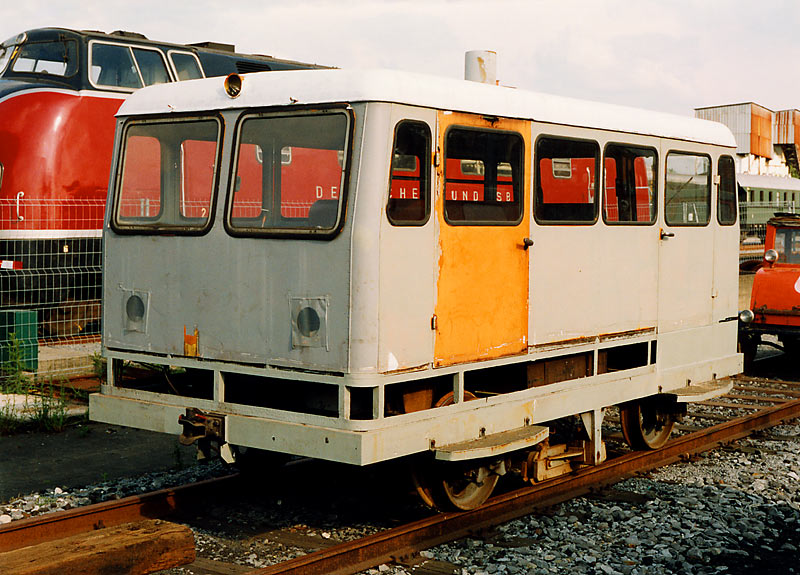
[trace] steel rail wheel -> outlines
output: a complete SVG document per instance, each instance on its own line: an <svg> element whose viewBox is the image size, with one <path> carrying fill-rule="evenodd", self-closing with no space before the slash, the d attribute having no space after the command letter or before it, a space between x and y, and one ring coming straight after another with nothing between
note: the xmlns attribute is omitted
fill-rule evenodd
<svg viewBox="0 0 800 575"><path fill-rule="evenodd" d="M675 419L674 415L666 403L655 398L644 398L640 400L628 402L620 406L620 418L623 435L625 440L631 448L642 450L653 450L661 447L667 442L675 424Z"/></svg>
<svg viewBox="0 0 800 575"><path fill-rule="evenodd" d="M416 490L423 502L432 509L445 510L453 509L464 510L475 509L484 503L492 493L500 477L486 465L476 460L463 463L448 463L426 459L418 463L413 473L413 479ZM449 392L437 401L434 407L450 406L454 401L454 392ZM465 392L465 401L477 399L471 392Z"/></svg>

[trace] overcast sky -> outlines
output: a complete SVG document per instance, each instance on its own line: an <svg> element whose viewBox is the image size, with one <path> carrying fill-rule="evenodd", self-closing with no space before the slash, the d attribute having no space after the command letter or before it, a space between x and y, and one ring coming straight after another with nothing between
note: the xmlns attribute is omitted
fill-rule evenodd
<svg viewBox="0 0 800 575"><path fill-rule="evenodd" d="M0 41L27 29L50 26L111 31L119 29L143 33L151 39L182 43L214 41L237 45L237 50L348 68L385 68L420 71L452 77L463 77L464 51L487 48L498 53L498 78L502 84L531 90L688 115L697 107L753 101L775 111L800 106L800 2L793 0L544 0L481 0L370 0L354 1L304 0L137 0L3 0L0 6Z"/></svg>

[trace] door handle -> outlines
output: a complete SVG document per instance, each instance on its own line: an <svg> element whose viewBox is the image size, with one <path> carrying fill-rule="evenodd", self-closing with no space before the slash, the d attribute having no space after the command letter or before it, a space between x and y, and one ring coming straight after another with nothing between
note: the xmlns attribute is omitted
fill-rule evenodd
<svg viewBox="0 0 800 575"><path fill-rule="evenodd" d="M530 247L534 245L534 242L532 238L526 237L524 238L523 239L523 249L527 250Z"/></svg>
<svg viewBox="0 0 800 575"><path fill-rule="evenodd" d="M676 235L672 232L668 232L666 231L662 228L660 231L660 239L672 238Z"/></svg>

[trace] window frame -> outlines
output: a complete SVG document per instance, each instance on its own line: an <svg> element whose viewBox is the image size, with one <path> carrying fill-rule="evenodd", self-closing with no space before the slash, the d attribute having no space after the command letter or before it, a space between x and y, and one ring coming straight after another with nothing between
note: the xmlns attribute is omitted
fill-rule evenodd
<svg viewBox="0 0 800 575"><path fill-rule="evenodd" d="M464 125L455 123L448 126L443 137L442 166L442 215L445 222L452 226L500 226L511 227L520 225L524 220L526 206L525 197L526 166L525 157L526 153L525 146L525 139L522 133L514 130L491 129L483 127ZM453 130L512 136L519 140L519 156L518 161L520 174L518 180L519 189L515 190L518 198L519 214L515 220L453 220L448 217L446 188L447 180L448 138ZM512 174L512 185L515 183ZM484 178L484 194L486 189Z"/></svg>
<svg viewBox="0 0 800 575"><path fill-rule="evenodd" d="M658 220L659 207L659 191L658 187L659 177L659 156L657 148L650 146L623 142L609 141L605 145L602 151L601 164L603 171L603 177L602 194L600 210L603 221L606 225L613 226L623 225L642 226L652 226L656 224ZM605 167L605 161L607 157L607 151L610 146L624 147L635 150L644 151L652 151L654 156L653 169L653 213L650 221L615 221L607 219L605 207L606 206Z"/></svg>
<svg viewBox="0 0 800 575"><path fill-rule="evenodd" d="M89 42L87 61L87 79L92 86L97 89L107 91L115 91L129 93L148 86L145 83L138 61L133 51L133 48L151 51L155 52L159 54L169 77L169 83L175 82L176 78L171 65L163 51L157 47L130 43L91 39ZM92 78L93 56L93 52L94 46L99 44L115 46L127 48L130 56L134 64L141 86L137 88L108 85L98 83Z"/></svg>
<svg viewBox="0 0 800 575"><path fill-rule="evenodd" d="M393 133L389 164L389 175L385 210L387 219L392 226L399 227L420 227L426 225L430 219L431 211L431 178L433 135L430 125L426 121L410 118L404 118L396 123ZM417 220L403 220L393 219L390 214L391 188L394 177L393 168L395 147L399 128L406 124L415 124L424 127L427 133L426 147L423 158L425 163L420 165L420 182L425 182L425 189L420 190L424 202L425 212L424 218ZM423 169L426 174L423 176Z"/></svg>
<svg viewBox="0 0 800 575"><path fill-rule="evenodd" d="M73 78L80 73L81 66L80 63L80 46L77 38L70 37L66 37L62 39L50 39L32 40L25 34L23 39L19 42L15 44L10 44L15 46L4 67L0 70L0 74L7 72L15 74L29 74L36 77L42 77L59 80L64 80ZM61 74L30 70L13 70L23 52L25 47L37 44L54 44L60 42L67 44L72 44L74 48L74 68L68 75L69 67L65 67L65 73ZM20 39L19 36L14 39Z"/></svg>
<svg viewBox="0 0 800 575"><path fill-rule="evenodd" d="M602 149L598 140L590 138L582 138L551 134L538 134L533 147L533 157L532 162L533 170L532 210L534 221L540 225L570 225L591 226L596 224L600 219L600 201L601 197L600 188L600 177L603 158ZM555 220L541 218L538 213L538 208L541 202L538 192L541 186L539 163L539 144L545 139L569 142L593 143L596 148L595 165L594 208L594 217L590 220Z"/></svg>
<svg viewBox="0 0 800 575"><path fill-rule="evenodd" d="M720 180L717 189L716 199L717 203L717 223L722 226L732 226L737 223L739 216L739 211L738 187L736 179L735 164L734 158L728 154L722 154L717 159L717 174ZM732 165L733 183L733 199L734 211L733 218L729 221L723 221L721 218L721 196L722 182L721 163L725 159L729 159Z"/></svg>
<svg viewBox="0 0 800 575"><path fill-rule="evenodd" d="M198 236L207 234L214 225L216 209L219 191L223 145L225 138L225 121L217 112L200 115L159 116L143 118L130 118L125 120L120 130L120 144L114 166L114 176L112 209L109 218L109 224L112 230L119 234L134 235L179 235ZM216 146L217 146L215 162L216 167L213 180L209 205L209 215L204 225L198 226L174 224L166 225L152 225L120 223L118 219L120 196L120 187L125 170L125 164L128 132L131 127L150 124L171 124L204 121L212 120L216 122L218 127ZM163 187L160 191L163 197Z"/></svg>
<svg viewBox="0 0 800 575"><path fill-rule="evenodd" d="M191 56L196 62L201 74L201 78L207 78L205 71L199 58L194 52L183 50L178 50L172 49L167 51L167 58L175 81L182 81L179 76L177 67L173 60L173 55L175 54L187 56Z"/></svg>
<svg viewBox="0 0 800 575"><path fill-rule="evenodd" d="M232 133L231 156L226 185L225 211L223 221L226 233L233 237L305 239L329 241L335 238L342 231L346 218L349 184L353 161L353 138L355 126L355 116L352 107L347 104L336 104L327 106L302 106L258 109L248 110L238 116ZM340 114L345 116L347 120L345 135L341 187L339 194L339 207L336 224L332 229L270 228L238 227L232 225L231 221L233 209L234 188L237 173L242 126L250 119L329 115Z"/></svg>
<svg viewBox="0 0 800 575"><path fill-rule="evenodd" d="M663 212L665 225L672 227L680 227L697 228L709 226L712 220L712 191L713 171L714 165L710 154L686 150L670 149L665 156L664 164L665 170L663 190ZM668 165L670 155L701 157L707 159L709 169L707 178L708 218L702 223L671 223L668 218L669 211L668 210L667 194L668 188L667 181L669 176Z"/></svg>

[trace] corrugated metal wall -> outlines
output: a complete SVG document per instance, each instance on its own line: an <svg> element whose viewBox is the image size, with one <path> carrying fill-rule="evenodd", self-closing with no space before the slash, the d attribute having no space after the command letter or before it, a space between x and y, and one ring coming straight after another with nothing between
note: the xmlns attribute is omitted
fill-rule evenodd
<svg viewBox="0 0 800 575"><path fill-rule="evenodd" d="M754 103L744 103L732 105L695 109L696 117L722 123L729 127L735 136L738 154L751 154L771 159L773 155L772 145L773 141L773 112L766 108Z"/></svg>
<svg viewBox="0 0 800 575"><path fill-rule="evenodd" d="M780 145L791 145L800 146L800 111L791 109L777 112L775 115L774 130L774 143Z"/></svg>

